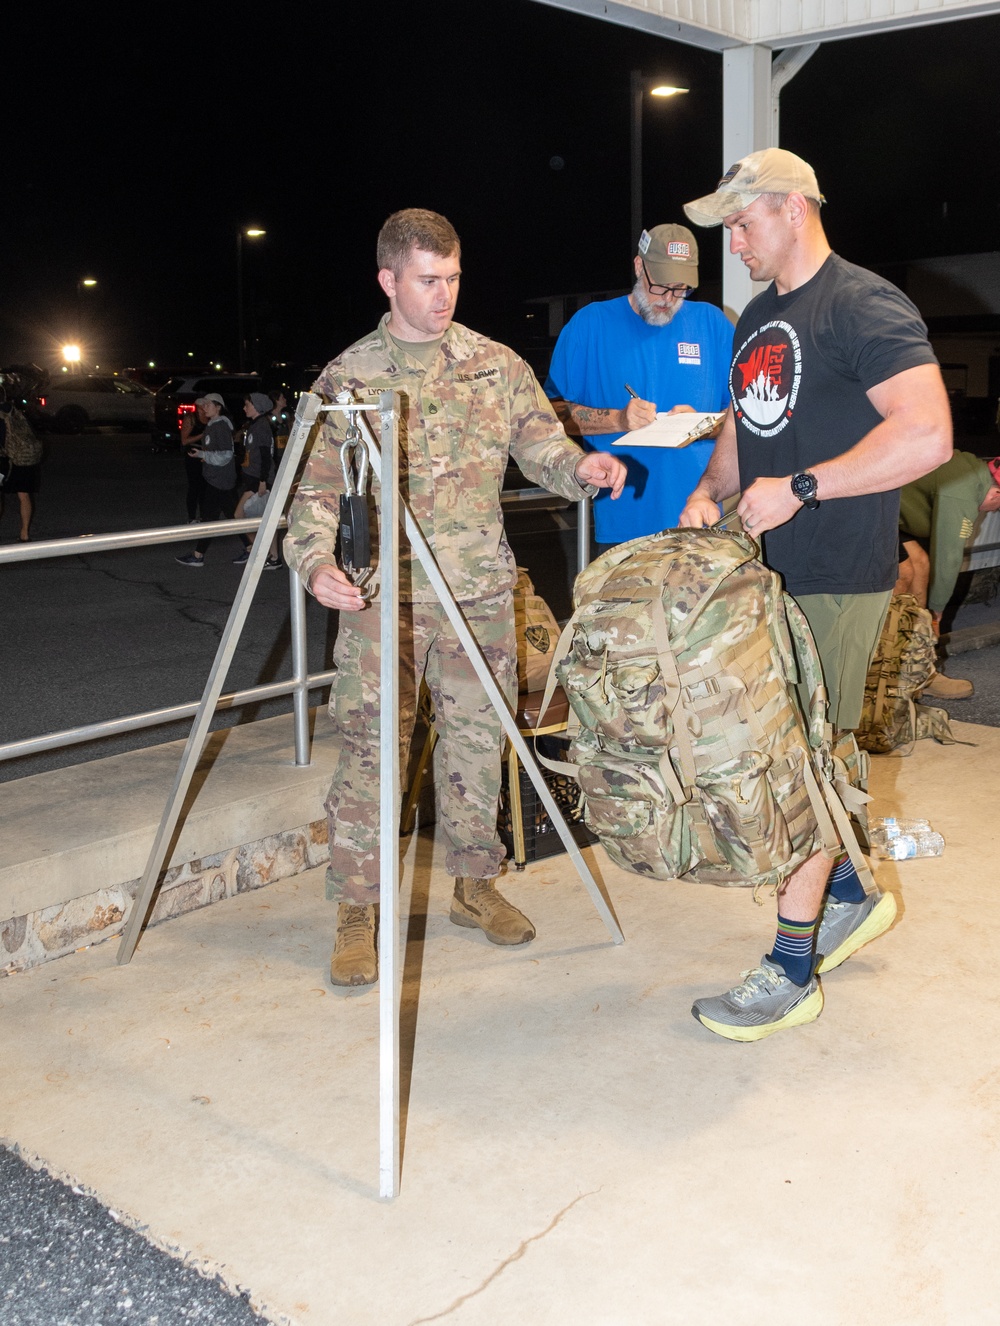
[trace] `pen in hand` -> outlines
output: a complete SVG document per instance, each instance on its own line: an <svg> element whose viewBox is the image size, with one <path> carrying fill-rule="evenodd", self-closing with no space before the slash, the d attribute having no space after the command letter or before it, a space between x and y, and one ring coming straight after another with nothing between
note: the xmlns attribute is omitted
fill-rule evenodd
<svg viewBox="0 0 1000 1326"><path fill-rule="evenodd" d="M630 397L627 407L619 412L623 431L628 432L647 426L655 421L656 415L656 406L654 402L645 401L633 387L627 381L624 386Z"/></svg>

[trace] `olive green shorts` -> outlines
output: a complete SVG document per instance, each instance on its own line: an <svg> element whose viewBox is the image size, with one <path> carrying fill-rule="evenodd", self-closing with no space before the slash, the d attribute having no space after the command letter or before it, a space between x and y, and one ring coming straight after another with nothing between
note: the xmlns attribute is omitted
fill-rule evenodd
<svg viewBox="0 0 1000 1326"><path fill-rule="evenodd" d="M821 659L823 675L829 701L829 720L836 731L857 728L861 720L867 671L881 632L891 597L891 590L879 593L848 595L817 594L795 597L808 621Z"/></svg>

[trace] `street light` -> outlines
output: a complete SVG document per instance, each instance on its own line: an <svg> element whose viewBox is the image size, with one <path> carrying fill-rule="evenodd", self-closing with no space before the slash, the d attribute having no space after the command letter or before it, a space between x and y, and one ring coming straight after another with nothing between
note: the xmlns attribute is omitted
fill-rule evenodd
<svg viewBox="0 0 1000 1326"><path fill-rule="evenodd" d="M631 160L630 177L631 215L631 232L630 244L635 247L642 229L642 122L645 81L640 71L632 70L630 76L631 102ZM687 93L690 89L668 84L659 84L649 90L651 95L663 98L668 98Z"/></svg>
<svg viewBox="0 0 1000 1326"><path fill-rule="evenodd" d="M245 342L244 319L243 247L244 237L251 239L256 239L266 235L266 231L260 227L242 227L238 230L236 239L237 251L238 358L239 369L242 373L245 369L246 347Z"/></svg>
<svg viewBox="0 0 1000 1326"><path fill-rule="evenodd" d="M77 319L76 336L77 341L82 344L86 341L83 319L83 290L97 288L98 280L90 275L77 279L76 286ZM82 357L79 352L75 362L79 363Z"/></svg>

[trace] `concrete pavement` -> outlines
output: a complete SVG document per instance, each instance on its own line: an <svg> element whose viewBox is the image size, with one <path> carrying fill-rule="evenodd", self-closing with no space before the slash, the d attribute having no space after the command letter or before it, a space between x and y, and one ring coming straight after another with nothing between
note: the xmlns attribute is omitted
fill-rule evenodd
<svg viewBox="0 0 1000 1326"><path fill-rule="evenodd" d="M876 813L927 814L948 841L944 858L879 866L879 882L896 893L902 914L894 929L823 980L827 1005L818 1022L747 1047L717 1040L688 1015L693 997L727 987L770 945L774 907L755 908L747 891L648 883L610 867L599 849L588 849L609 890L628 941L614 949L565 856L537 863L504 885L538 924L538 940L523 949L500 950L449 923L441 847L425 834L407 844L402 908L408 919L403 1003L405 1112L402 1196L389 1205L377 1199L377 998L374 991L333 992L324 982L332 920L317 869L148 931L131 966L117 968L110 943L0 981L0 1113L5 1137L143 1228L151 1240L219 1273L271 1319L297 1323L409 1326L424 1322L711 1326L756 1318L834 1326L963 1326L995 1320L994 1248L999 1238L994 938L1000 918L994 807L1000 731L958 724L975 746L938 747L925 740L909 758L875 760Z"/></svg>

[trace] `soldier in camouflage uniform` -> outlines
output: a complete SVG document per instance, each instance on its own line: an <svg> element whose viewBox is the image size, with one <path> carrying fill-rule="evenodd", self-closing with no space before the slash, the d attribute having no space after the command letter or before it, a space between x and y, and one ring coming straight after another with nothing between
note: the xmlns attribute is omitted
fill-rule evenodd
<svg viewBox="0 0 1000 1326"><path fill-rule="evenodd" d="M530 480L572 501L606 486L619 495L626 471L616 456L582 452L565 434L528 365L507 348L452 321L460 277L459 239L445 217L413 208L390 217L378 237L379 282L391 306L378 328L329 364L312 389L330 399L346 389L365 402L387 388L401 393L400 487L506 696L513 705L517 689L512 591L517 569L504 534L500 495L509 454ZM344 489L339 450L346 435L342 420L324 424L290 510L285 556L320 603L341 613L334 656L337 671L329 707L341 741L339 759L327 801L330 842L327 896L339 904L331 977L335 985L364 985L376 981L375 912L379 883L379 616L336 562L339 498ZM520 944L534 938L534 927L494 887L504 856L496 828L503 728L418 562L403 539L400 570L400 725L403 756L408 752L422 677L433 698L439 742L436 757L439 820L448 841L446 869L457 878L450 918L458 925L480 928L494 944ZM378 491L369 500L375 549Z"/></svg>

